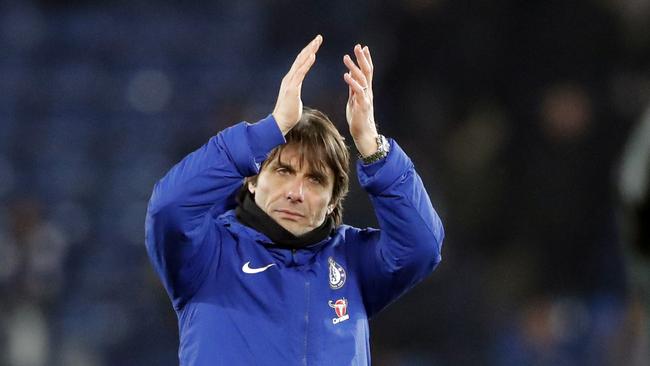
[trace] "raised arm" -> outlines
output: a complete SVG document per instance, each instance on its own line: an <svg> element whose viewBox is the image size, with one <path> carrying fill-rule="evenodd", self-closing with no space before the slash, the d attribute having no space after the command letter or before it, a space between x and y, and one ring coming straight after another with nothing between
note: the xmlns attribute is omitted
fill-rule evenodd
<svg viewBox="0 0 650 366"><path fill-rule="evenodd" d="M303 80L315 60L315 55L322 41L322 36L317 36L299 53L287 74L283 79L273 114L255 124L243 122L229 128L212 137L204 146L188 155L171 169L155 186L148 207L145 226L145 238L147 250L152 262L175 306L180 307L200 286L219 254L220 239L214 223L215 218L235 206L235 197L245 177L257 174L262 163L273 148L285 142L284 135L299 121L302 111L300 92Z"/></svg>
<svg viewBox="0 0 650 366"><path fill-rule="evenodd" d="M351 249L350 257L358 269L367 310L370 317L428 275L441 260L441 250L444 233L441 221L434 209L422 182L411 161L394 140L390 140L387 157L371 164L357 163L360 184L369 193L381 230L370 229L358 233L362 245ZM343 61L349 70L343 77L349 88L349 97L346 109L346 114L351 134L362 157L369 157L378 151L377 129L374 120L372 83L373 65L369 48L355 45L356 64L349 55L345 55Z"/></svg>

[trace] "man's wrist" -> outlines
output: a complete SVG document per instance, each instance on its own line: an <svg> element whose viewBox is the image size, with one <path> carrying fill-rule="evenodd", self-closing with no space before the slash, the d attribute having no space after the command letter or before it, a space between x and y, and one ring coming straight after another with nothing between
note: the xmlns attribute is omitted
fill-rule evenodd
<svg viewBox="0 0 650 366"><path fill-rule="evenodd" d="M293 126L291 126L283 120L281 116L274 111L274 113L271 114L282 134L284 137L291 130Z"/></svg>
<svg viewBox="0 0 650 366"><path fill-rule="evenodd" d="M360 155L364 157L369 156L373 154L377 151L378 147L377 142L377 138L380 134L376 133L371 134L358 138L354 138L355 146Z"/></svg>

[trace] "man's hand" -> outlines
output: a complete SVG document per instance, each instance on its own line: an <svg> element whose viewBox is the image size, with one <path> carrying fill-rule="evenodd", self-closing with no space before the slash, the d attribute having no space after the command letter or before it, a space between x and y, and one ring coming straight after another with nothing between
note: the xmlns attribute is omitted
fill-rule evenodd
<svg viewBox="0 0 650 366"><path fill-rule="evenodd" d="M297 56L289 71L282 80L276 104L272 114L283 134L286 135L297 123L300 119L302 114L303 104L301 98L301 91L302 83L307 73L315 61L317 52L321 44L323 39L321 35L317 35Z"/></svg>
<svg viewBox="0 0 650 366"><path fill-rule="evenodd" d="M365 157L371 155L377 151L377 145L376 138L378 134L375 123L374 117L372 84L373 70L373 65L369 50L366 45L363 49L358 43L354 48L357 64L353 61L349 55L344 56L343 61L349 71L344 74L344 79L349 87L349 96L346 107L346 118L349 125L350 133L360 154Z"/></svg>

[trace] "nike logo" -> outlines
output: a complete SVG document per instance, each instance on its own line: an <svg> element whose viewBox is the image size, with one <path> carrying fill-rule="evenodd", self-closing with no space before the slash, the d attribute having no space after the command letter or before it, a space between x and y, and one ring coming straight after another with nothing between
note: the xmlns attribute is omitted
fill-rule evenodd
<svg viewBox="0 0 650 366"><path fill-rule="evenodd" d="M254 274L263 272L270 267L276 264L274 263L270 264L266 266L258 268L253 268L249 267L250 261L245 263L242 267L242 271L245 273L250 274Z"/></svg>

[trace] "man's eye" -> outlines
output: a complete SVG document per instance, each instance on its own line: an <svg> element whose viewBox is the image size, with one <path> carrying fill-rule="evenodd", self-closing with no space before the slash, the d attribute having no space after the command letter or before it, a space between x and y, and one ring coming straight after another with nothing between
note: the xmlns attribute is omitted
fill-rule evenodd
<svg viewBox="0 0 650 366"><path fill-rule="evenodd" d="M317 184L321 184L322 180L320 178L316 177L310 177L309 180L312 183Z"/></svg>
<svg viewBox="0 0 650 366"><path fill-rule="evenodd" d="M285 175L289 173L289 171L288 169L283 167L280 167L276 169L276 172L281 175Z"/></svg>

